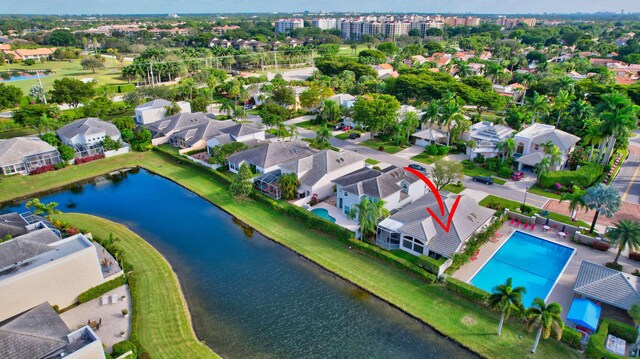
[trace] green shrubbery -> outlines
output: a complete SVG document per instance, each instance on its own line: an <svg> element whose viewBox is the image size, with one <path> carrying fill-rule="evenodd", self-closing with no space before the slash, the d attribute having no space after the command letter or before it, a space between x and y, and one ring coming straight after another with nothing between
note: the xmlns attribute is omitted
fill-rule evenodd
<svg viewBox="0 0 640 359"><path fill-rule="evenodd" d="M449 153L449 150L450 148L446 146L437 146L437 154L440 155L445 155Z"/></svg>
<svg viewBox="0 0 640 359"><path fill-rule="evenodd" d="M566 344L575 349L581 349L581 342L582 336L578 331L574 329L569 327L565 327L563 330L561 341Z"/></svg>
<svg viewBox="0 0 640 359"><path fill-rule="evenodd" d="M638 333L636 329L632 326L624 323L613 320L609 322L608 333L613 335L624 340L629 343L635 343L638 337Z"/></svg>
<svg viewBox="0 0 640 359"><path fill-rule="evenodd" d="M504 178L506 179L510 178L513 173L513 170L507 166L501 166L497 172L498 177Z"/></svg>
<svg viewBox="0 0 640 359"><path fill-rule="evenodd" d="M438 154L438 147L435 145L430 145L425 148L425 152L429 155L434 156Z"/></svg>
<svg viewBox="0 0 640 359"><path fill-rule="evenodd" d="M607 336L610 332L609 328L611 324L616 323L624 325L623 323L620 323L608 318L604 318L600 323L599 327L597 331L591 335L588 343L586 352L589 359L621 359L625 357L608 352L605 348L605 341ZM614 330L620 330L617 328L617 324L614 324Z"/></svg>
<svg viewBox="0 0 640 359"><path fill-rule="evenodd" d="M127 282L126 278L124 275L104 283L95 287L93 287L86 291L82 293L78 296L78 302L81 304L97 298L110 291L123 285Z"/></svg>
<svg viewBox="0 0 640 359"><path fill-rule="evenodd" d="M135 344L130 341L126 340L113 344L112 348L112 352L111 355L116 358L123 354L127 353L128 351L132 351L135 355L137 348Z"/></svg>
<svg viewBox="0 0 640 359"><path fill-rule="evenodd" d="M440 267L446 260L446 258L442 257L438 260L435 259L425 255L421 255L417 263L430 273L437 275Z"/></svg>
<svg viewBox="0 0 640 359"><path fill-rule="evenodd" d="M485 303L490 295L489 293L470 284L461 281L451 277L446 280L445 284L448 289L459 294L464 297L472 301L480 303Z"/></svg>
<svg viewBox="0 0 640 359"><path fill-rule="evenodd" d="M595 164L587 164L574 171L552 171L548 173L543 173L540 177L539 186L543 188L552 188L556 183L560 183L562 186L571 188L574 184L582 188L586 188L592 185L598 178L602 174L603 168L602 166Z"/></svg>

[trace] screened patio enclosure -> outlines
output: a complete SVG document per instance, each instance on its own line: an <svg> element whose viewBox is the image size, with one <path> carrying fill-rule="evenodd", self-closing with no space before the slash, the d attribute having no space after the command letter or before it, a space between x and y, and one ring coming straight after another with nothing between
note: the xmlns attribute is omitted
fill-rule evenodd
<svg viewBox="0 0 640 359"><path fill-rule="evenodd" d="M259 176L254 179L254 187L269 196L275 199L281 199L282 193L277 180L281 177L281 171L277 170L272 172L266 173Z"/></svg>

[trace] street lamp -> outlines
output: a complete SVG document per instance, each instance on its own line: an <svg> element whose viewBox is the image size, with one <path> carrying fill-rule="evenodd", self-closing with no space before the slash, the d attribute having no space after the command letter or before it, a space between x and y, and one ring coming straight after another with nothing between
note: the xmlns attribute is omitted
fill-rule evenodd
<svg viewBox="0 0 640 359"><path fill-rule="evenodd" d="M523 212L521 213L525 213L526 205L526 200L528 192L528 191L530 187L525 187L525 192L524 199L521 211Z"/></svg>

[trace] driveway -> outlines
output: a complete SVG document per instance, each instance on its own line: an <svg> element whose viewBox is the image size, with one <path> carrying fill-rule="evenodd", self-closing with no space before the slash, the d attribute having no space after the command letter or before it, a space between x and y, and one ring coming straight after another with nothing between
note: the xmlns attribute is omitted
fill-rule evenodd
<svg viewBox="0 0 640 359"><path fill-rule="evenodd" d="M408 159L421 153L424 151L424 147L415 145L412 146L397 153L394 155L399 156Z"/></svg>

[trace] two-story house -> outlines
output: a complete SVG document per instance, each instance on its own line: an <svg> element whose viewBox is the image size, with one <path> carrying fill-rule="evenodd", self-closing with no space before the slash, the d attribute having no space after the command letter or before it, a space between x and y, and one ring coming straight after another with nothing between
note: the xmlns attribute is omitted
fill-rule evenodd
<svg viewBox="0 0 640 359"><path fill-rule="evenodd" d="M476 144L476 146L472 148L467 147L466 153L471 160L481 154L486 158L490 158L498 156L497 143L498 143L512 137L514 130L507 126L497 124L487 121L482 121L472 125L469 131L462 136L465 141L473 140Z"/></svg>
<svg viewBox="0 0 640 359"><path fill-rule="evenodd" d="M400 208L412 202L427 192L426 184L413 174L403 169L391 166L381 171L369 168L363 168L335 179L333 182L336 186L336 205L343 214L348 216L352 209L365 198L375 201L384 200L384 207L390 211Z"/></svg>
<svg viewBox="0 0 640 359"><path fill-rule="evenodd" d="M87 118L74 121L58 129L56 133L60 139L64 144L72 147L81 146L90 146L99 144L108 137L115 141L120 141L121 137L121 133L115 125L97 118Z"/></svg>
<svg viewBox="0 0 640 359"><path fill-rule="evenodd" d="M518 170L528 167L532 168L538 164L548 154L545 154L545 144L550 143L558 147L561 154L561 159L559 163L554 166L553 170L563 169L568 159L570 154L575 148L576 143L580 140L580 137L571 134L558 129L552 125L536 123L514 135L517 147L514 157L519 164Z"/></svg>
<svg viewBox="0 0 640 359"><path fill-rule="evenodd" d="M137 124L145 125L153 123L163 119L166 117L166 107L172 106L172 102L162 99L156 99L135 108L135 120ZM191 113L191 108L190 103L185 101L180 101L175 103L180 109L180 113Z"/></svg>

